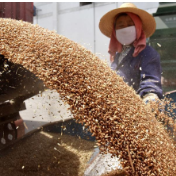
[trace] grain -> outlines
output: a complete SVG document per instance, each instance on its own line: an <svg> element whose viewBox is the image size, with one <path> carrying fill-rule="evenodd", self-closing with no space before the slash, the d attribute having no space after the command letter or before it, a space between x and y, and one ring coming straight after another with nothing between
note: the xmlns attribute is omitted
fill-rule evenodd
<svg viewBox="0 0 176 176"><path fill-rule="evenodd" d="M70 109L75 119L80 123L85 124L96 139L102 153L110 152L114 156L118 156L121 162L123 169L130 175L135 175L150 176L154 175L165 176L176 176L176 155L175 146L172 140L166 132L164 128L155 117L155 113L151 111L151 107L146 106L138 95L136 95L135 91L124 82L122 78L109 68L109 66L85 48L63 36L38 26L25 22L8 19L0 19L0 26L1 30L0 35L1 40L0 45L0 53L13 62L20 64L44 81L45 85L51 89L56 89L64 101L70 105ZM159 116L163 113L158 113Z"/></svg>
<svg viewBox="0 0 176 176"><path fill-rule="evenodd" d="M33 134L33 135L16 143L13 147L9 149L7 154L0 158L0 171L1 175L6 176L11 176L9 175L18 176L23 176L21 175L29 176L34 175L47 176L51 175L62 176L71 176L69 175L78 176L82 176L84 172L86 165L90 158L93 152L94 146L95 143L91 141L87 141L83 139L79 139L79 138L75 136L65 135L61 135L57 133L50 133L41 131ZM57 144L59 141L60 145Z"/></svg>

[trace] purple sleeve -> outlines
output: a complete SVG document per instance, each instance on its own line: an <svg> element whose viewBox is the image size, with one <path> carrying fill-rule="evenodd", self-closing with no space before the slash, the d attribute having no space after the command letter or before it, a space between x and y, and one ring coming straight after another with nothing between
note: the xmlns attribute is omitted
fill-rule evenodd
<svg viewBox="0 0 176 176"><path fill-rule="evenodd" d="M148 93L153 93L157 94L160 99L162 99L163 98L161 82L161 70L160 57L158 53L154 50L153 49L147 52L149 53L145 55L147 56L142 58L144 59L141 60L141 67L139 68L141 72L140 73L140 83L139 88L137 92L141 97Z"/></svg>

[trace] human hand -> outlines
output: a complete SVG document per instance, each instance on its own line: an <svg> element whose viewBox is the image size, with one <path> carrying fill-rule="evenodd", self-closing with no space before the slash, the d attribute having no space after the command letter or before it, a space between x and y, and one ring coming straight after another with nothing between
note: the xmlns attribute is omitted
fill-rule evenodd
<svg viewBox="0 0 176 176"><path fill-rule="evenodd" d="M143 100L145 104L150 106L152 110L152 112L158 113L159 112L157 111L162 112L166 109L165 108L164 104L155 93L150 93L146 94L143 98Z"/></svg>
<svg viewBox="0 0 176 176"><path fill-rule="evenodd" d="M148 104L150 102L155 102L159 101L159 100L158 96L154 93L149 93L147 94L142 98L145 104Z"/></svg>

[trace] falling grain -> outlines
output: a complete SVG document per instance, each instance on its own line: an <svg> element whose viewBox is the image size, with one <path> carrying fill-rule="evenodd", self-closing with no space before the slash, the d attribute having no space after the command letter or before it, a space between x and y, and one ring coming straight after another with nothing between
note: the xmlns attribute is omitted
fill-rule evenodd
<svg viewBox="0 0 176 176"><path fill-rule="evenodd" d="M20 64L44 81L45 85L51 89L56 89L64 101L70 105L70 109L75 119L80 123L85 124L96 139L102 153L110 152L114 156L118 156L122 166L129 175L137 175L150 176L154 175L167 176L176 176L176 156L175 147L172 140L165 131L163 127L155 117L155 113L151 112L150 107L146 107L140 97L136 94L134 90L125 83L122 78L109 68L109 66L83 47L63 36L59 35L54 32L29 23L10 19L0 19L0 25L1 31L0 36L1 40L0 47L0 53L13 62ZM129 145L129 151L126 149Z"/></svg>

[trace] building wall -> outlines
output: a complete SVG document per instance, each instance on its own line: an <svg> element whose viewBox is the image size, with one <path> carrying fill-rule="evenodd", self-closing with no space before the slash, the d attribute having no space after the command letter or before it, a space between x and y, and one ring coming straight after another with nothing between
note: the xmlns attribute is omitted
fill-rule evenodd
<svg viewBox="0 0 176 176"><path fill-rule="evenodd" d="M55 30L58 34L63 35L68 38L84 46L89 50L97 55L102 59L108 62L109 60L108 48L109 42L109 38L103 35L100 31L98 26L101 17L107 12L120 6L123 2L94 2L91 4L80 6L80 2L35 2L34 4L37 9L37 16L34 17L34 24L38 24L41 26L50 30ZM143 9L151 13L155 13L159 5L159 2L135 2L134 4L139 8Z"/></svg>

